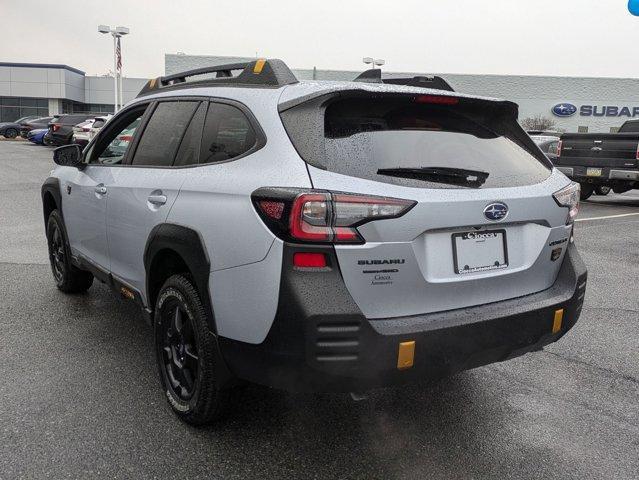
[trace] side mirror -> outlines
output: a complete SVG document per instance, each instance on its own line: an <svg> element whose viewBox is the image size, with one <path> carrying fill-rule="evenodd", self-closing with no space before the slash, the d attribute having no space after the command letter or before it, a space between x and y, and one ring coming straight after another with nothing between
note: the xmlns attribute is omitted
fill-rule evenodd
<svg viewBox="0 0 639 480"><path fill-rule="evenodd" d="M82 150L80 146L76 144L70 144L72 145L67 145L56 148L53 153L53 159L56 164L62 166L67 166L82 169L83 165Z"/></svg>

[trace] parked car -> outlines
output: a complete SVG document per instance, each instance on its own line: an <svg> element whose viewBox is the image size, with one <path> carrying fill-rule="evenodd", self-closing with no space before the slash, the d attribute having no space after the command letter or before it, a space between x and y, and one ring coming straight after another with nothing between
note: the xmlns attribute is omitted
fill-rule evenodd
<svg viewBox="0 0 639 480"><path fill-rule="evenodd" d="M616 134L606 133L566 133L562 135L555 164L560 171L581 184L581 199L585 200L594 193L605 194L611 189L616 193L621 193L634 189L639 189L639 120L629 120L624 123Z"/></svg>
<svg viewBox="0 0 639 480"><path fill-rule="evenodd" d="M85 121L73 127L73 142L82 146L86 146L90 141L100 130L112 115L107 115L88 119Z"/></svg>
<svg viewBox="0 0 639 480"><path fill-rule="evenodd" d="M27 140L32 142L36 144L43 145L43 143L44 137L48 130L48 129L44 128L46 129L38 129L30 130L27 135Z"/></svg>
<svg viewBox="0 0 639 480"><path fill-rule="evenodd" d="M49 124L49 131L46 135L47 139L46 140L49 144L57 146L71 144L73 137L73 127L78 124L87 120L87 119L95 117L95 114L87 113L75 113L73 114L67 114L55 115Z"/></svg>
<svg viewBox="0 0 639 480"><path fill-rule="evenodd" d="M26 138L29 131L36 129L48 129L48 124L52 121L53 117L41 117L35 119L24 122L21 126L20 131L20 135L22 138Z"/></svg>
<svg viewBox="0 0 639 480"><path fill-rule="evenodd" d="M62 292L86 292L96 278L139 305L152 325L162 391L177 416L195 425L218 419L229 400L228 389L242 380L291 390L361 392L373 387L414 382L512 358L558 340L576 323L583 305L587 273L573 242L573 222L579 204L579 186L555 169L517 122L517 104L415 85L419 79L393 79L391 85L366 73L355 82L300 82L280 60L261 60L206 69L219 78L187 82L204 71L200 69L151 80L136 99L116 114L83 151L76 145L61 147L53 153L57 166L41 189L53 280Z"/></svg>
<svg viewBox="0 0 639 480"><path fill-rule="evenodd" d="M0 123L0 134L6 138L16 138L18 135L22 124L30 120L37 118L37 116L28 116L17 119L15 122L6 122Z"/></svg>

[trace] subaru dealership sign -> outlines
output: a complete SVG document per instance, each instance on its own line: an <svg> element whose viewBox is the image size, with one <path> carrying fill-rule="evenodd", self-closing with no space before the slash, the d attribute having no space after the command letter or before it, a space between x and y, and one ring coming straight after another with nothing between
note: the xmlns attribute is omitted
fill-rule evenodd
<svg viewBox="0 0 639 480"><path fill-rule="evenodd" d="M551 110L554 115L560 117L569 117L577 113L583 117L588 117L592 116L597 117L623 117L630 118L639 117L639 107L630 106L600 105L585 104L578 107L573 104L567 102L563 102L554 106Z"/></svg>
<svg viewBox="0 0 639 480"><path fill-rule="evenodd" d="M560 117L566 117L574 115L577 111L577 107L575 105L568 103L560 103L562 104L555 105L552 109L553 114Z"/></svg>

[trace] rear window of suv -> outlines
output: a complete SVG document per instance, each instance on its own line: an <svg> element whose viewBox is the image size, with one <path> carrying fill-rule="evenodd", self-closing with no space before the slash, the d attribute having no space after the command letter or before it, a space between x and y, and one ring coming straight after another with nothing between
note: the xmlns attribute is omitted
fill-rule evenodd
<svg viewBox="0 0 639 480"><path fill-rule="evenodd" d="M332 172L375 181L420 188L471 188L512 187L538 183L550 176L550 168L543 156L516 123L515 119L485 105L451 105L419 102L419 97L428 100L428 96L389 95L372 97L359 95L353 98L340 98L317 106L316 113L323 111L323 118L314 122L307 117L315 114L304 104L282 113L282 117L287 130L298 150L308 163ZM311 131L305 129L324 131L321 138L313 140Z"/></svg>

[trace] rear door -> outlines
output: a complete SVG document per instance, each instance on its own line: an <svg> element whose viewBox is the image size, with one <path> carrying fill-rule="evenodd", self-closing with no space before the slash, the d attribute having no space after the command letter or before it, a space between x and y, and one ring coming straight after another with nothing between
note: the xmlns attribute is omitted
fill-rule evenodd
<svg viewBox="0 0 639 480"><path fill-rule="evenodd" d="M198 100L182 101L162 101L156 104L126 165L113 170L113 175L108 186L109 196L107 215L107 226L112 275L140 292L145 292L144 250L150 234L155 226L165 221L178 195L188 169L182 168L196 163L206 105ZM180 166L174 165L176 158ZM126 130L122 136L128 137Z"/></svg>
<svg viewBox="0 0 639 480"><path fill-rule="evenodd" d="M516 122L513 104L427 95L369 95L358 93L318 102L321 121L308 119L310 109L307 104L282 114L285 126L307 163L314 188L416 200L416 206L402 217L371 222L357 228L366 241L364 245L335 245L341 272L351 295L368 319L414 315L455 309L517 297L546 289L553 284L561 264L571 227L566 225L567 210L557 205L551 194L570 183L563 175L552 171L548 161ZM302 133L303 125L319 125L321 138L311 132ZM560 247L559 256L551 252Z"/></svg>

